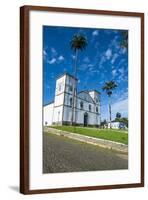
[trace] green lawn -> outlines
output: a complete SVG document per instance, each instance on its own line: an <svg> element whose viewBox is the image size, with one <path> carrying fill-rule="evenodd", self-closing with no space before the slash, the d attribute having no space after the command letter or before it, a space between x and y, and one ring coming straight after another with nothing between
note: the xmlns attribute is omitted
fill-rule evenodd
<svg viewBox="0 0 148 200"><path fill-rule="evenodd" d="M79 127L75 126L77 127L67 126L51 126L54 128L61 130L70 132L75 133L76 133L89 136L103 139L119 142L124 144L128 144L128 136L127 132L119 131L121 130L105 129L89 128L83 127Z"/></svg>

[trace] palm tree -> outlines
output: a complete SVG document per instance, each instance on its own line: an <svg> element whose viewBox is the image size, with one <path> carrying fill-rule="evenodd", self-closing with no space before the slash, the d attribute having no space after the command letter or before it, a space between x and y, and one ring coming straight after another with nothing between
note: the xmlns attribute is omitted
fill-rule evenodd
<svg viewBox="0 0 148 200"><path fill-rule="evenodd" d="M84 50L86 48L87 44L87 40L83 35L77 34L78 35L74 35L70 43L71 48L74 52L75 54L74 69L74 76L76 79L77 71L77 64L78 56L78 52ZM75 84L73 86L73 90L72 105L72 112L71 125L73 125L74 111L74 99L76 92L76 81Z"/></svg>
<svg viewBox="0 0 148 200"><path fill-rule="evenodd" d="M112 93L113 95L113 91L117 86L117 85L115 81L107 81L109 82L105 82L105 84L102 88L103 91L106 91L107 96L108 94L109 100L109 113L110 125L110 129L111 127L111 120L112 122L111 113L111 100L110 100Z"/></svg>

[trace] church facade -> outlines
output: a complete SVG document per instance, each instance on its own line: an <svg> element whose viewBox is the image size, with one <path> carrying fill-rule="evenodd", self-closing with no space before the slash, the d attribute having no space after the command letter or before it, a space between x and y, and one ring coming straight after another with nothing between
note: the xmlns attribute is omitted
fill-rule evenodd
<svg viewBox="0 0 148 200"><path fill-rule="evenodd" d="M88 91L82 91L77 93L75 87L77 83L77 79L73 76L67 73L64 73L64 74L57 78L56 83L55 95L54 102L48 104L44 106L43 111L43 122L44 126L55 125L71 125L71 124L73 120L73 124L80 126L93 126L98 127L100 124L100 94L99 92L95 90Z"/></svg>

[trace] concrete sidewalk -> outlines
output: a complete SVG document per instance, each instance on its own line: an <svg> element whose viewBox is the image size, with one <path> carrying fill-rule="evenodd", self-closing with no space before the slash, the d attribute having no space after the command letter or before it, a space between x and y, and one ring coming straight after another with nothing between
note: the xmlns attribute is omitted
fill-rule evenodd
<svg viewBox="0 0 148 200"><path fill-rule="evenodd" d="M44 132L49 132L53 134L55 134L61 136L62 136L76 140L87 143L100 146L101 147L110 149L126 153L128 153L128 145L127 145L120 143L112 141L96 138L92 137L79 134L75 133L67 132L68 131L59 130L49 127L44 127Z"/></svg>

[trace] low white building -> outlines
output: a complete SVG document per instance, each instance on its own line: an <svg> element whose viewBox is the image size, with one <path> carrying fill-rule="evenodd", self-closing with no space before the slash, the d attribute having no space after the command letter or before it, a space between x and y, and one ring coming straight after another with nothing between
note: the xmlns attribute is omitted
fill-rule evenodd
<svg viewBox="0 0 148 200"><path fill-rule="evenodd" d="M56 124L65 125L70 125L72 120L72 111L73 110L73 124L75 124L81 126L94 126L98 127L100 124L100 94L99 92L95 90L88 91L82 91L78 93L76 93L75 87L77 80L75 77L67 73L66 73L62 75L56 80L56 86L54 102L52 102L44 106L43 116L43 120L44 126L52 125ZM74 109L71 108L73 107L73 96L74 98ZM75 90L75 94L74 96L74 92Z"/></svg>
<svg viewBox="0 0 148 200"><path fill-rule="evenodd" d="M110 122L112 123L108 123L108 127L109 129L111 124L111 128L116 129L126 129L127 128L125 124L126 123L120 122Z"/></svg>

